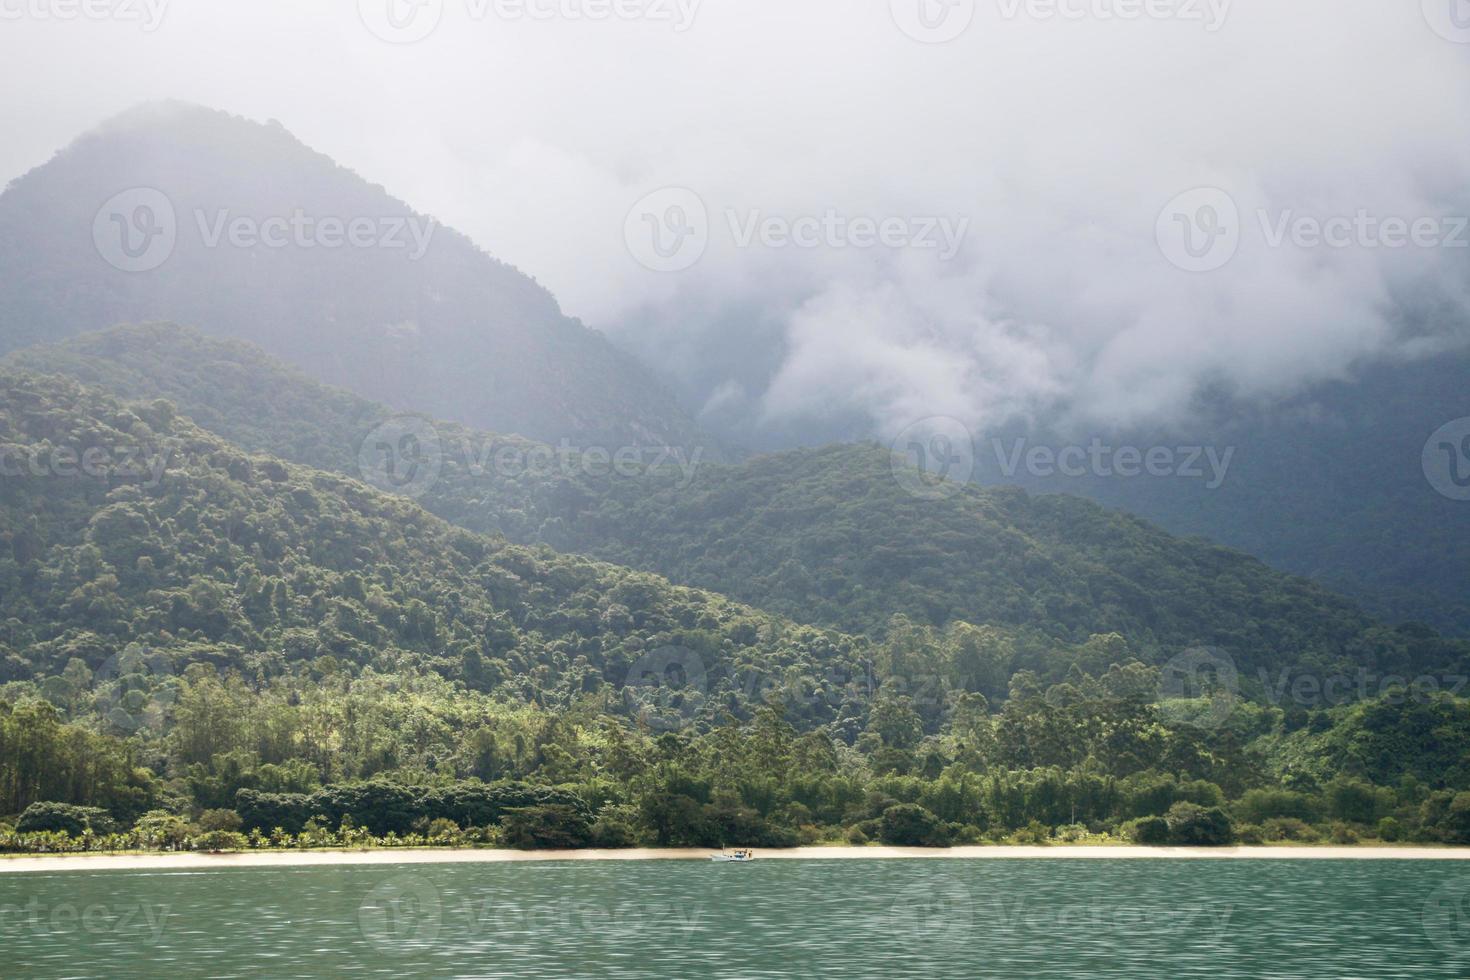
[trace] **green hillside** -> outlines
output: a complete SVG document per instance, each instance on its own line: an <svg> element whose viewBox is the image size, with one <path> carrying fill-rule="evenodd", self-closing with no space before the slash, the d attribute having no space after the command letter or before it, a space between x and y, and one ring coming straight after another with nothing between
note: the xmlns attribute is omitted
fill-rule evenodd
<svg viewBox="0 0 1470 980"><path fill-rule="evenodd" d="M319 378L396 407L548 440L569 438L580 444L706 444L694 424L648 370L585 325L563 314L553 296L538 282L481 251L474 243L296 139L277 122L260 123L182 102L142 105L81 136L42 165L14 180L0 195L0 352L120 323L167 319L197 326L216 336L250 340ZM124 244L141 259L134 268Z"/></svg>
<svg viewBox="0 0 1470 980"><path fill-rule="evenodd" d="M707 588L797 621L881 636L894 615L934 628L961 621L1028 632L1061 644L1081 644L1094 634L1122 633L1140 658L1159 663L1186 647L1211 644L1228 650L1253 683L1259 670L1292 664L1325 669L1344 663L1409 666L1453 660L1459 648L1420 629L1379 627L1352 605L1306 580L1278 573L1247 556L1197 540L1178 539L1138 520L1071 497L972 487L940 500L916 498L896 478L888 452L872 445L838 446L758 457L736 466L677 459L612 475L577 454L546 452L537 465L536 444L437 422L434 479L412 487L423 506L456 525L658 573L683 584ZM245 344L221 342L179 327L152 325L116 329L10 355L9 362L30 369L67 373L130 398L167 398L202 425L245 448L356 476L384 475L363 467L362 447L393 413L350 394L313 383Z"/></svg>
<svg viewBox="0 0 1470 980"><path fill-rule="evenodd" d="M832 839L920 844L1120 834L1141 842L1209 843L1367 834L1438 842L1470 839L1465 702L1450 695L1375 691L1359 705L1243 702L1225 688L1175 691L1116 633L1069 644L1039 630L956 623L941 631L897 617L878 641L806 626L653 576L475 534L355 480L251 452L197 426L163 398L126 403L72 379L5 368L0 373L0 810L0 851L490 843L525 847L746 842L765 847ZM1389 669L1464 669L1463 650L1431 637L1370 629L1337 652ZM1011 534L1062 533L1068 513L1026 509ZM1113 553L1112 531L1085 525L1071 530L1081 554Z"/></svg>
<svg viewBox="0 0 1470 980"><path fill-rule="evenodd" d="M428 673L535 704L566 707L581 697L613 701L636 661L662 648L690 651L704 670L712 712L743 664L775 676L790 668L810 673L860 662L858 641L782 621L702 591L674 587L653 576L482 537L447 524L410 503L346 478L247 453L198 428L163 401L128 406L67 379L10 372L0 375L0 440L6 472L0 487L0 615L7 626L0 660L7 680L64 674L74 660L92 671L132 648L141 648L176 673L195 662L263 680L302 669Z"/></svg>

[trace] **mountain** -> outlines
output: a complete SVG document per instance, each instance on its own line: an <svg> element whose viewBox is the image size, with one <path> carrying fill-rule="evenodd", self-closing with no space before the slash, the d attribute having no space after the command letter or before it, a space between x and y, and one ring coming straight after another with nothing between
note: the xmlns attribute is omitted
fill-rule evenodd
<svg viewBox="0 0 1470 980"><path fill-rule="evenodd" d="M483 253L472 242L307 147L276 123L262 124L181 103L149 104L109 121L12 183L0 197L0 352L119 323L166 319L198 326L213 334L252 341L321 379L397 407L554 442L564 438L585 446L705 444L696 427L650 373L596 332L563 315L551 294L527 276Z"/></svg>
<svg viewBox="0 0 1470 980"><path fill-rule="evenodd" d="M982 839L1036 841L1100 831L1152 842L1205 843L1375 833L1387 841L1466 842L1468 706L1450 693L1375 689L1353 704L1275 698L1246 675L1240 687L1255 703L1164 685L1153 641L1106 634L1072 645L1044 634L1067 631L1089 597L1105 616L1139 617L1153 605L1163 632L1196 601L1199 626L1263 645L1239 652L1242 667L1465 672L1467 646L1366 624L1339 603L1218 548L1205 551L1077 502L1035 510L1018 491L1003 499L967 493L950 521L982 517L994 575L1021 576L1027 629L953 623L943 631L892 621L881 640L813 628L650 575L472 533L352 478L247 451L197 426L164 397L127 402L70 378L3 366L0 372L0 808L0 851L486 843L530 847L718 846L733 839L770 847L839 839L928 846ZM773 497L763 472L728 468L688 506L747 551L727 563L754 567L790 540L790 562L821 556L908 603L903 556L878 556L896 579L849 561L893 500L864 501L847 481L879 487L881 452L842 446L792 462L766 457L791 495ZM260 353L164 326L83 338L119 358L63 357L101 376L126 377L149 337L171 342L152 384L184 394L211 377L225 381L200 403L227 426L226 402L254 389L285 399L241 428L262 435L288 418L331 425L337 407L371 408L283 369ZM945 553L976 541L917 505L886 515L944 569L970 567ZM1064 534L1080 558L1071 565L1037 549L1029 536ZM917 581L950 602L983 579ZM1149 597L1108 594L1152 562ZM203 351L250 353L249 363L190 359Z"/></svg>
<svg viewBox="0 0 1470 980"><path fill-rule="evenodd" d="M127 656L159 661L158 677L174 676L199 663L264 682L300 671L439 675L471 690L562 709L584 699L636 716L643 707L622 702L618 692L641 683L640 663L658 677L678 665L710 710L743 710L737 667L766 676L854 671L867 659L862 641L792 624L703 591L674 587L654 576L483 537L445 523L412 503L346 478L248 453L197 427L163 400L128 405L67 378L0 371L0 646L0 682L64 676L70 668L89 675ZM810 723L831 721L835 705L813 704L792 712Z"/></svg>
<svg viewBox="0 0 1470 980"><path fill-rule="evenodd" d="M799 622L881 637L899 615L921 629L965 621L1035 636L1038 648L1085 644L1095 635L1121 634L1133 656L1154 664L1201 643L1226 649L1248 675L1289 665L1328 670L1347 662L1379 668L1453 661L1459 648L1422 628L1389 629L1311 581L1280 573L1243 554L1198 540L1176 538L1146 523L1077 498L992 488L946 486L947 494L912 493L911 476L880 446L850 445L761 456L737 465L677 461L612 475L583 456L446 423L395 416L389 409L311 381L251 347L166 324L110 330L12 354L5 361L13 367L70 374L129 399L166 399L202 425L252 452L269 452L324 469L393 484L361 451L380 431L417 428L433 444L431 477L408 486L425 508L464 528L583 553L724 594Z"/></svg>
<svg viewBox="0 0 1470 980"><path fill-rule="evenodd" d="M1470 554L1460 544L1470 538L1470 503L1454 481L1470 471L1470 450L1457 444L1470 432L1470 421L1448 445L1460 456L1453 462L1430 439L1445 426L1470 417L1470 356L1449 352L1417 362L1366 365L1351 378L1323 384L1277 405L1264 406L1221 397L1204 400L1196 421L1174 428L1113 433L1105 441L1113 447L1208 447L1218 455L1231 454L1226 477L1215 486L1213 480L1028 473L1025 465L1009 473L1003 461L1023 437L1028 447L1062 447L1073 441L1052 433L1019 433L979 441L976 470L985 482L1018 484L1034 491L1080 495L1141 516L1176 533L1204 536L1261 558L1272 566L1310 577L1355 599L1372 613L1397 621L1419 621L1461 636L1470 632Z"/></svg>

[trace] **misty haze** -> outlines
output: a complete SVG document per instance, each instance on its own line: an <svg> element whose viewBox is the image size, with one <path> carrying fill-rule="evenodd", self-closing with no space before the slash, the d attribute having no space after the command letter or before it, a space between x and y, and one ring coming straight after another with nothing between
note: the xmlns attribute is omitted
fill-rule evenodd
<svg viewBox="0 0 1470 980"><path fill-rule="evenodd" d="M330 4L185 0L0 0L0 582L0 928L7 976L1226 977L1465 976L1470 963L1470 434L1470 2L1459 0L338 0Z"/></svg>

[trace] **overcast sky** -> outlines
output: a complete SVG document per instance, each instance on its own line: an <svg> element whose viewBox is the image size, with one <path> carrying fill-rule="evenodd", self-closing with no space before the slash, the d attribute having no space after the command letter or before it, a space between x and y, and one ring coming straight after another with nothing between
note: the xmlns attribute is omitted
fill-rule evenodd
<svg viewBox="0 0 1470 980"><path fill-rule="evenodd" d="M1470 212L1470 0L771 0L351 0L0 0L0 179L14 178L99 121L145 99L181 98L285 125L304 141L450 224L552 288L566 309L655 362L710 421L779 427L857 419L886 436L927 415L951 415L981 428L1019 411L1114 423L1178 419L1201 381L1230 383L1247 395L1271 398L1378 356L1419 356L1466 337L1470 232L1454 219Z"/></svg>

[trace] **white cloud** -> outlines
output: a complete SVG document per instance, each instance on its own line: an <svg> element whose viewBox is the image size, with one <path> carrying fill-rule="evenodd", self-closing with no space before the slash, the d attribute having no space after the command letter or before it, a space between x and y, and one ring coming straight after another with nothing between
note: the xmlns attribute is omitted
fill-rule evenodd
<svg viewBox="0 0 1470 980"><path fill-rule="evenodd" d="M974 25L950 44L922 45L896 29L887 0L706 0L686 33L662 23L472 20L464 0L448 0L441 28L418 45L388 46L364 30L351 3L324 9L272 0L225 9L205 0L174 0L158 30L146 34L121 24L17 22L0 33L0 72L12 92L0 165L9 177L42 160L68 135L143 98L182 97L260 118L278 117L302 139L448 222L548 285L570 311L660 363L711 416L770 426L856 413L888 432L921 415L953 414L983 425L1017 412L1048 412L1125 422L1177 416L1201 380L1222 380L1263 398L1345 371L1356 359L1432 351L1423 330L1465 330L1467 249L1267 248L1256 213L1419 217L1470 213L1463 175L1470 170L1470 50L1431 31L1418 4L1360 0L1235 0L1218 32L1187 21L1003 18L1000 0L979 3ZM965 248L952 262L880 249L737 249L725 223L728 210L795 218L836 209L851 217L967 217ZM714 222L711 247L691 271L653 274L630 259L621 235L629 206L664 185L698 190ZM1245 219L1239 253L1218 272L1189 274L1169 264L1155 242L1155 219L1171 197L1199 185L1228 189ZM1405 336L1406 301L1425 309L1439 300L1440 319Z"/></svg>

